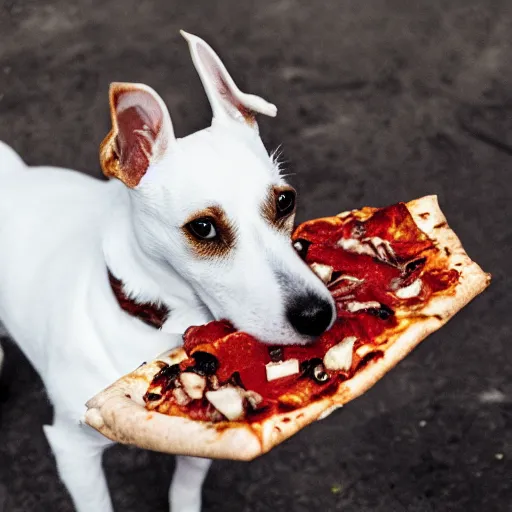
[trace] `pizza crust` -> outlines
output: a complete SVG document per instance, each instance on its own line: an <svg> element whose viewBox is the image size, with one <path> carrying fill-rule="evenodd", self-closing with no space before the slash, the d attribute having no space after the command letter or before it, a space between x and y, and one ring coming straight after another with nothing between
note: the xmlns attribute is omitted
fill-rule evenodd
<svg viewBox="0 0 512 512"><path fill-rule="evenodd" d="M458 238L448 225L435 196L426 196L406 204L419 228L427 234L447 256L450 267L461 273L454 295L434 297L418 314L410 324L384 351L384 356L372 362L350 379L340 384L336 393L296 410L271 417L259 423L224 423L216 424L190 420L186 418L169 416L146 410L142 399L153 377L160 369L159 361L174 364L186 358L185 352L179 348L164 354L119 380L87 402L86 423L113 441L136 445L142 448L173 454L237 460L250 460L267 452L312 422L325 418L334 410L363 394L409 353L427 336L441 327L461 309L488 286L490 278L465 252Z"/></svg>

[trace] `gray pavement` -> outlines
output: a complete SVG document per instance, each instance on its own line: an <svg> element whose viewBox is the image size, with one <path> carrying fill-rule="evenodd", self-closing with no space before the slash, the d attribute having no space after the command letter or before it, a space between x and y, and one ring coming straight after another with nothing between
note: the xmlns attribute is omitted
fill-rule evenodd
<svg viewBox="0 0 512 512"><path fill-rule="evenodd" d="M0 138L14 147L30 165L55 165L77 169L99 177L98 146L108 129L107 90L110 81L137 81L152 85L167 102L179 137L208 125L211 114L179 28L202 36L216 49L243 90L263 95L280 108L276 120L262 119L259 125L270 150L282 144L292 183L301 191L299 221L364 205L383 205L434 193L470 255L495 277L492 286L361 398L252 463L215 462L204 486L205 512L275 511L412 512L506 512L512 510L512 328L511 316L512 206L512 17L510 1L488 0L384 0L311 2L307 0L213 1L4 0L0 5ZM4 336L6 359L0 382L0 512L72 511L69 499L59 479L40 425L51 420L51 409L40 381L18 349ZM106 454L106 469L118 511L164 511L174 458L118 445Z"/></svg>

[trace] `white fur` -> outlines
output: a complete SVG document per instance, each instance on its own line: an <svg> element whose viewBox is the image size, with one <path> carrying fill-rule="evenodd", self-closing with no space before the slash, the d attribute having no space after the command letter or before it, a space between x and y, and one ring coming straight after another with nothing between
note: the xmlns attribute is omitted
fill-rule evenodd
<svg viewBox="0 0 512 512"><path fill-rule="evenodd" d="M0 319L42 377L55 412L53 425L44 427L61 475L79 512L110 512L112 507L101 465L102 451L111 443L81 422L86 400L121 376L170 347L181 344L181 334L190 325L198 325L215 318L228 318L238 327L266 341L303 343L309 340L295 333L285 317L284 306L288 292L279 284L278 272L296 284L297 290L307 289L331 301L328 291L296 255L286 234L279 233L263 220L260 209L270 186L284 183L259 138L256 124L247 124L230 101L215 87L220 75L230 87L232 100L254 110L275 116L275 107L260 98L239 92L213 50L197 37L186 34L196 66L212 104L214 119L211 127L180 140L174 139L170 117L161 99L147 86L139 86L145 94L153 94L164 115L163 141L156 142L166 148L134 189L128 189L120 180L102 182L77 172L48 167L28 168L6 144L0 145ZM180 228L191 213L211 205L221 206L236 227L237 245L227 259L202 259L194 256ZM170 493L171 508L176 512L197 512L200 508L201 486L210 462L180 457ZM106 265L125 283L125 291L140 301L161 301L173 312L160 331L121 311L108 284ZM200 58L208 53L209 59L207 66Z"/></svg>

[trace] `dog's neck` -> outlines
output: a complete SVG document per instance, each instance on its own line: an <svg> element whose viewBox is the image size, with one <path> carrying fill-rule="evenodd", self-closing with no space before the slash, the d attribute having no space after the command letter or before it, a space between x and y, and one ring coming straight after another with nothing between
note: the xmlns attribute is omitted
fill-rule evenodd
<svg viewBox="0 0 512 512"><path fill-rule="evenodd" d="M112 182L108 185L113 189L111 208L103 233L102 246L106 267L113 276L122 283L122 292L127 298L138 304L154 304L165 308L170 311L185 304L192 307L202 304L193 289L171 266L159 262L141 248L134 229L129 193L121 183Z"/></svg>
<svg viewBox="0 0 512 512"><path fill-rule="evenodd" d="M145 323L151 326L159 329L162 328L170 313L169 309L164 304L146 303L140 303L129 297L123 290L123 282L115 277L108 268L108 273L109 283L120 308L132 316L138 318Z"/></svg>

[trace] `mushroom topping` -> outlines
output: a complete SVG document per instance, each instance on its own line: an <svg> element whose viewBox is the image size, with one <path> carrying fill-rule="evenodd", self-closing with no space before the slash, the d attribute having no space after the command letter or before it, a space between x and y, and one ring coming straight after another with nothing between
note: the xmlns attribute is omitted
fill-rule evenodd
<svg viewBox="0 0 512 512"><path fill-rule="evenodd" d="M405 287L399 289L394 293L398 298L405 299L416 297L420 294L422 287L422 283L420 279L417 279L409 285Z"/></svg>
<svg viewBox="0 0 512 512"><path fill-rule="evenodd" d="M315 274L326 284L331 280L333 271L333 267L328 265L316 263L311 263L310 267Z"/></svg>
<svg viewBox="0 0 512 512"><path fill-rule="evenodd" d="M361 240L352 238L346 239L343 238L338 241L338 245L348 252L352 252L360 254L365 254L379 259L392 265L396 265L396 256L391 246L390 242L379 237L371 237L369 238L365 238Z"/></svg>
<svg viewBox="0 0 512 512"><path fill-rule="evenodd" d="M190 403L191 399L184 390L184 389L180 387L181 388L175 388L172 392L174 398L178 406L184 406Z"/></svg>
<svg viewBox="0 0 512 512"><path fill-rule="evenodd" d="M208 391L205 395L208 401L222 414L230 421L235 421L241 419L244 415L243 398L240 392L234 387L230 386L226 386L215 391Z"/></svg>
<svg viewBox="0 0 512 512"><path fill-rule="evenodd" d="M338 276L335 280L330 283L328 287L330 288L335 286L340 283L345 281L351 283L358 284L362 284L364 281L364 279L357 278L357 277L346 274L343 274Z"/></svg>
<svg viewBox="0 0 512 512"><path fill-rule="evenodd" d="M331 292L333 298L337 298L344 297L353 291L361 285L364 281L364 279L360 279L354 276L348 275L343 274L330 283L329 282L328 288Z"/></svg>
<svg viewBox="0 0 512 512"><path fill-rule="evenodd" d="M190 398L195 399L202 399L204 391L206 387L206 378L193 372L183 372L180 377L180 380L183 386L184 391L187 393Z"/></svg>
<svg viewBox="0 0 512 512"><path fill-rule="evenodd" d="M329 349L325 355L323 361L325 368L329 370L349 370L351 366L352 362L353 348L354 344L357 339L355 336L350 336L344 338L341 342Z"/></svg>
<svg viewBox="0 0 512 512"><path fill-rule="evenodd" d="M216 375L212 375L208 377L208 381L209 387L210 389L215 390L219 389L220 386L218 377Z"/></svg>
<svg viewBox="0 0 512 512"><path fill-rule="evenodd" d="M361 310L374 309L380 308L381 304L380 303L376 301L361 302L355 301L351 301L353 302L348 302L346 305L346 309L350 312L356 312Z"/></svg>
<svg viewBox="0 0 512 512"><path fill-rule="evenodd" d="M257 392L250 390L246 390L243 394L245 398L249 404L252 409L257 409L259 405L263 402L263 397L259 394Z"/></svg>

